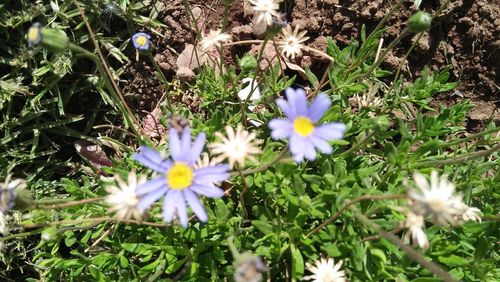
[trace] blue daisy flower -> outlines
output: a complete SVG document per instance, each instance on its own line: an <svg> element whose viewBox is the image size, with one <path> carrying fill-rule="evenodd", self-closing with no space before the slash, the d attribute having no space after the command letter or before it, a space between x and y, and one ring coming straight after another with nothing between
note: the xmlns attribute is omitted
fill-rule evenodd
<svg viewBox="0 0 500 282"><path fill-rule="evenodd" d="M139 33L135 33L132 37L132 41L135 48L140 51L148 51L150 47L150 40L151 36L146 33L140 32Z"/></svg>
<svg viewBox="0 0 500 282"><path fill-rule="evenodd" d="M287 100L279 98L276 102L286 116L286 119L274 119L269 122L269 126L271 130L271 138L278 139L289 138L289 145L293 159L297 162L302 162L305 158L311 160L315 160L316 156L316 149L325 154L332 154L332 147L328 142L334 140L343 138L344 131L346 130L346 126L341 123L327 123L318 125L316 124L330 107L331 101L327 95L322 93L316 97L310 106L308 106L305 90L299 89L296 90L289 88L285 90Z"/></svg>
<svg viewBox="0 0 500 282"><path fill-rule="evenodd" d="M147 147L141 147L140 152L134 155L134 159L145 166L161 174L161 175L136 188L136 193L142 197L138 205L140 209L145 210L161 197L165 196L163 204L163 217L166 222L171 222L176 211L182 225L186 227L188 223L188 217L186 201L200 221L206 222L208 217L204 208L198 197L198 194L211 198L219 198L224 195L224 191L213 184L227 180L229 176L227 165L223 164L195 168L194 165L199 158L205 144L205 133L199 134L191 144L191 131L187 126L181 133L181 139L176 130L171 129L169 133L170 152L172 159L163 159L159 152Z"/></svg>
<svg viewBox="0 0 500 282"><path fill-rule="evenodd" d="M32 47L40 43L42 39L41 28L41 24L37 22L36 22L28 29L27 36L27 42L29 47Z"/></svg>

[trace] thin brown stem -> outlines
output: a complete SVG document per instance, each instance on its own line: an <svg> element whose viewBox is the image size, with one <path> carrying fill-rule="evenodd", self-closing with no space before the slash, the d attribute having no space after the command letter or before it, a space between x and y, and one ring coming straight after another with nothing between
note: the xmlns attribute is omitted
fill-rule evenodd
<svg viewBox="0 0 500 282"><path fill-rule="evenodd" d="M456 282L456 280L446 271L437 264L427 260L423 255L416 251L411 247L407 245L401 240L393 234L390 233L382 229L379 225L375 223L359 212L355 212L354 214L357 219L367 226L374 229L380 236L386 239L394 244L416 262L429 270L442 279L446 282Z"/></svg>
<svg viewBox="0 0 500 282"><path fill-rule="evenodd" d="M245 195L248 190L248 186L246 182L245 177L242 173L242 172L238 164L236 164L236 168L238 173L239 173L242 183L243 188L239 196L239 198L242 209L244 216L245 219L248 218L248 212L246 209L245 198L244 200Z"/></svg>
<svg viewBox="0 0 500 282"><path fill-rule="evenodd" d="M35 207L35 208L40 209L57 209L75 206L82 205L90 203L92 203L100 201L104 199L104 197L95 197L97 198L82 199L82 200L67 202L60 204L49 205L45 205L37 203Z"/></svg>
<svg viewBox="0 0 500 282"><path fill-rule="evenodd" d="M441 160L435 160L423 161L419 162L412 166L413 168L418 167L428 167L426 166L438 167L446 165L452 165L461 163L475 159L488 156L500 150L500 144L498 144L489 149L462 155L453 158Z"/></svg>
<svg viewBox="0 0 500 282"><path fill-rule="evenodd" d="M346 210L351 206L360 202L370 200L385 200L406 199L407 197L408 196L401 194L395 194L393 195L365 195L353 200L348 202L336 213L331 217L306 234L306 237L309 237L323 228L328 225L332 223L338 219L342 213Z"/></svg>
<svg viewBox="0 0 500 282"><path fill-rule="evenodd" d="M285 147L276 158L271 161L270 162L253 169L245 170L241 172L241 176L242 174L243 176L257 173L267 170L270 167L277 163L282 159L283 159L288 152L288 147ZM238 174L238 172L234 173L234 172L231 174Z"/></svg>

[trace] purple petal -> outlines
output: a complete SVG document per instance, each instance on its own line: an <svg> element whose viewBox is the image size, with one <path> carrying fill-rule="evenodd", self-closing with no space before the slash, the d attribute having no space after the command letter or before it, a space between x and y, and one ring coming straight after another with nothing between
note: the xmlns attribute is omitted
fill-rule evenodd
<svg viewBox="0 0 500 282"><path fill-rule="evenodd" d="M178 194L182 195L179 197L182 199L175 203L177 210L177 216L179 217L181 224L183 227L187 227L188 225L188 216L187 211L185 198L182 192L182 191Z"/></svg>
<svg viewBox="0 0 500 282"><path fill-rule="evenodd" d="M325 140L334 140L343 138L343 134L346 129L345 125L341 123L327 123L329 124L324 124L316 127L313 134L318 137Z"/></svg>
<svg viewBox="0 0 500 282"><path fill-rule="evenodd" d="M156 190L164 185L167 187L166 184L166 179L163 175L159 177L155 178L143 184L138 186L135 190L136 194L141 195L147 194L155 190Z"/></svg>
<svg viewBox="0 0 500 282"><path fill-rule="evenodd" d="M193 192L188 189L187 189L183 191L186 200L195 214L199 219L200 221L205 222L209 219L204 208L200 201L194 192Z"/></svg>
<svg viewBox="0 0 500 282"><path fill-rule="evenodd" d="M317 155L313 144L309 139L310 138L305 138L304 143L303 151L306 159L311 160L315 160Z"/></svg>
<svg viewBox="0 0 500 282"><path fill-rule="evenodd" d="M135 160L145 166L157 172L161 173L165 173L166 170L168 170L168 166L166 166L159 152L150 148L143 146L140 147L140 152L133 155L134 160Z"/></svg>
<svg viewBox="0 0 500 282"><path fill-rule="evenodd" d="M288 138L293 132L293 124L290 120L286 119L274 119L269 122L269 127L272 131L271 132L271 136L273 139L277 139Z"/></svg>
<svg viewBox="0 0 500 282"><path fill-rule="evenodd" d="M219 198L223 196L225 192L221 189L217 187L213 186L209 186L201 184L195 184L188 188L197 193L205 196L211 198Z"/></svg>
<svg viewBox="0 0 500 282"><path fill-rule="evenodd" d="M324 140L312 134L313 135L308 136L309 141L317 148L319 149L319 151L325 154L331 154L333 150L330 144Z"/></svg>
<svg viewBox="0 0 500 282"><path fill-rule="evenodd" d="M224 164L220 164L218 165L214 165L200 168L195 171L195 178L199 176L204 176L214 174L226 173L227 172L229 168L228 165Z"/></svg>
<svg viewBox="0 0 500 282"><path fill-rule="evenodd" d="M169 131L169 135L170 141L169 139L170 151L171 155L175 162L176 161L182 161L182 149L177 131L174 129L170 129Z"/></svg>
<svg viewBox="0 0 500 282"><path fill-rule="evenodd" d="M331 100L326 94L322 93L315 98L308 111L308 115L309 117L314 123L319 121L331 105Z"/></svg>
<svg viewBox="0 0 500 282"><path fill-rule="evenodd" d="M181 156L182 160L182 161L187 163L190 159L191 145L191 132L189 127L185 127L182 133L181 144ZM181 161L181 160L177 160L177 161Z"/></svg>
<svg viewBox="0 0 500 282"><path fill-rule="evenodd" d="M195 176L193 182L197 184L204 184L208 183L221 182L227 180L229 177L229 173L225 172L223 173L219 173L200 175L202 176L196 175Z"/></svg>
<svg viewBox="0 0 500 282"><path fill-rule="evenodd" d="M308 113L307 108L307 99L304 90L300 89L287 88L285 91L288 102L291 107L296 114L296 115L307 116Z"/></svg>
<svg viewBox="0 0 500 282"><path fill-rule="evenodd" d="M290 138L289 144L290 150L292 154L293 159L297 162L301 162L303 160L304 152L304 148L305 144L304 139L300 136L296 134L292 134Z"/></svg>
<svg viewBox="0 0 500 282"><path fill-rule="evenodd" d="M297 114L296 113L295 111L286 100L282 98L278 98L276 101L277 104L282 111L287 117L291 119L295 118Z"/></svg>
<svg viewBox="0 0 500 282"><path fill-rule="evenodd" d="M192 165L198 160L202 152L205 145L206 137L205 133L203 132L201 132L196 138L192 146L190 154L189 164Z"/></svg>
<svg viewBox="0 0 500 282"><path fill-rule="evenodd" d="M165 197L163 205L163 212L162 214L165 221L165 222L170 223L173 219L174 214L176 207L176 203L181 201L183 200L180 191L174 190L169 190Z"/></svg>
<svg viewBox="0 0 500 282"><path fill-rule="evenodd" d="M138 208L144 211L145 210L149 207L150 207L152 203L153 203L163 196L168 190L166 187L166 186L157 189L146 195L141 199L138 205Z"/></svg>

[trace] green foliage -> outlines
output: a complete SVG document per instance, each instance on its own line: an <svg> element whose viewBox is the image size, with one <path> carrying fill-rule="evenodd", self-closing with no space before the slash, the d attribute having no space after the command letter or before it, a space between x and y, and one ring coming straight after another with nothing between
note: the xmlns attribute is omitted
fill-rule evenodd
<svg viewBox="0 0 500 282"><path fill-rule="evenodd" d="M395 230L405 218L401 200L362 201L354 208L343 211L333 222L314 232L315 228L330 219L349 201L365 195L390 195L407 193L407 181L416 169L427 175L433 168L449 175L467 204L479 208L484 215L485 221L446 228L428 224L426 232L430 242L429 249L419 251L425 258L439 264L457 280L472 281L496 281L500 277L498 245L498 221L489 220L497 215L499 208L499 153L473 157L437 167L433 161L447 160L489 149L498 144L498 127L490 122L484 132L464 138L466 115L475 106L465 99L450 106L432 107L428 101L438 93L453 91L459 82L450 82L448 69L432 72L427 67L412 83L403 83L402 76L390 81L391 73L377 66L375 59L379 40L384 30L379 30L367 36L363 26L359 40L354 39L343 49L329 38L326 53L334 59L327 73L327 85L321 85L322 76L307 68L303 78L285 76L276 62L263 71L258 71L261 95L256 111L249 111L247 103L239 100L240 80L255 75L257 63L248 55L240 61L244 71L229 67L221 73L210 67L200 69L192 85L168 88L167 97L195 97L200 103L196 109L186 103L173 103L176 113L188 119L194 133L206 132L208 141L215 141L215 132L222 131L223 126L243 123L264 141L258 163L248 163L247 169L257 169L277 158L286 143L270 139L267 121L281 115L273 100L295 83L307 83L313 91L323 89L334 103L321 122L341 122L347 125L345 139L332 142L334 152L330 155L318 155L317 161L298 164L287 158L262 171L242 177L234 176L224 186L229 195L220 199L202 199L210 221L205 224L192 220L188 228L163 224L161 217L161 203L154 204L144 222L120 222L113 219L103 201L85 202L77 206L35 209L14 215L16 226L26 226L25 230L12 229L13 237L2 237L6 250L0 256L3 266L0 275L9 279L19 278L18 268L26 281L48 280L81 281L222 281L227 276L231 282L234 271L233 255L228 247L228 238L234 235L234 245L241 251L249 251L264 258L272 281L299 280L309 273L304 264L325 256L344 261L342 268L350 281L440 281L426 268L416 263L399 248L384 238L374 238L376 232L355 219L355 211L361 212L386 230ZM71 1L8 1L0 6L0 47L0 168L2 178L11 173L27 179L33 198L55 204L105 197L110 175L119 174L124 180L131 170L150 174L130 157L139 144L123 126L122 111L92 61L78 56L71 49L55 54L41 47L27 48L24 39L25 30L35 21L64 32L70 41L91 51L94 47L78 11ZM163 1L124 1L102 1L82 1L101 48L110 61L113 74L118 78L133 59L134 53L126 51L128 38L140 26L158 29L166 27L157 18ZM76 153L73 144L77 140L86 140L105 147L107 152L112 152L113 166L91 171ZM381 99L380 106L360 107L352 103L353 96L370 94ZM126 30L110 30L103 15L108 8L126 24ZM160 151L169 152L164 139L156 144ZM96 126L111 128L120 127L124 130L99 131ZM167 115L164 109L163 125L167 124ZM161 100L161 108L166 109L168 104ZM249 123L257 120L261 125Z"/></svg>

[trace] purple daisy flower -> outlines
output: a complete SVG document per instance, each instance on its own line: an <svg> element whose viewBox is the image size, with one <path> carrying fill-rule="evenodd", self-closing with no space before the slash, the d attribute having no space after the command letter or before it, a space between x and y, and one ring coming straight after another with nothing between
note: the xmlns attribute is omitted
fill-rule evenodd
<svg viewBox="0 0 500 282"><path fill-rule="evenodd" d="M132 42L135 48L140 51L148 51L150 47L150 40L151 36L146 33L140 32L139 33L135 33L132 37Z"/></svg>
<svg viewBox="0 0 500 282"><path fill-rule="evenodd" d="M171 222L176 211L182 225L186 227L188 223L188 217L186 203L190 206L195 215L203 222L207 221L208 217L202 204L199 199L197 193L212 198L219 198L224 195L224 191L213 184L215 182L219 182L227 180L229 176L227 165L223 164L208 166L196 169L194 165L199 158L205 144L205 133L200 133L192 144L190 130L187 126L181 133L181 139L176 130L171 129L169 133L170 152L172 159L162 159L160 153L147 147L141 147L140 153L134 154L134 159L149 168L161 174L161 175L136 188L136 193L142 196L138 206L141 210L145 210L153 203L163 196L165 196L163 207L163 217L166 222Z"/></svg>
<svg viewBox="0 0 500 282"><path fill-rule="evenodd" d="M344 124L335 122L316 125L331 105L331 100L327 95L322 93L316 97L309 107L307 101L305 90L289 88L285 90L287 100L280 98L275 101L287 117L286 119L274 119L269 122L269 126L272 131L270 136L274 139L278 139L289 138L289 145L293 158L297 162L302 162L305 158L311 160L315 160L316 156L316 149L325 154L332 154L332 148L328 141L341 139L346 128Z"/></svg>

